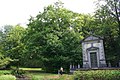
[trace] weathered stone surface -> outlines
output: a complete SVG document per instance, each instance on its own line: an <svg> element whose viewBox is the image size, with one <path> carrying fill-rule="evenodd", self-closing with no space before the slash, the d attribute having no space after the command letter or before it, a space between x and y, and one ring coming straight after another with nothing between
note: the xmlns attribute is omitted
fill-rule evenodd
<svg viewBox="0 0 120 80"><path fill-rule="evenodd" d="M103 40L102 41L103 38L96 36L91 35L87 37L82 40L82 44L83 58L83 68L92 68L99 67L97 68L102 67L106 67L106 63L104 51Z"/></svg>

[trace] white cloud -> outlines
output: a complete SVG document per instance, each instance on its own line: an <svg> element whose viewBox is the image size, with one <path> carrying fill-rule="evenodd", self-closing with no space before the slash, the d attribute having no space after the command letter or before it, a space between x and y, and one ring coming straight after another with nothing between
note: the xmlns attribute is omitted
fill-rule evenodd
<svg viewBox="0 0 120 80"><path fill-rule="evenodd" d="M70 1L64 0L62 1L66 4L65 5L66 8L76 12L83 13L90 13L94 11L95 5L93 4L94 0L72 0Z"/></svg>
<svg viewBox="0 0 120 80"><path fill-rule="evenodd" d="M33 16L37 15L39 11L43 11L43 7L44 7L57 1L59 0L0 0L0 11L1 9L0 14L0 27L6 25L6 24L15 25L21 23L21 24L25 24L27 23L29 18L30 18L30 15ZM94 7L95 7L93 4L93 0L60 0L64 3L64 7L71 10L75 12L84 13L90 13L94 11Z"/></svg>

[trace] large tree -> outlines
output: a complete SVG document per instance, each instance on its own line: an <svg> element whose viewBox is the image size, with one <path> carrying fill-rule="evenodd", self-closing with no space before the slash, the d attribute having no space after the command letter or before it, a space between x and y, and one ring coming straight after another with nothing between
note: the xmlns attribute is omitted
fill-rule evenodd
<svg viewBox="0 0 120 80"><path fill-rule="evenodd" d="M23 49L24 47L21 41L21 39L25 30L24 28L18 25L14 26L15 27L11 26L4 26L4 28L2 32L1 45L2 54L6 57L10 57L12 60L19 59L20 60L23 54L21 53L23 53Z"/></svg>
<svg viewBox="0 0 120 80"><path fill-rule="evenodd" d="M3 29L1 29L0 32L0 69L6 68L6 66L13 60L8 57L4 56L5 51L4 50L4 42L6 35L9 31L10 28L11 30L12 26L7 25L3 27L5 28ZM4 30L4 31L3 32L3 30Z"/></svg>
<svg viewBox="0 0 120 80"><path fill-rule="evenodd" d="M82 33L82 26L83 26L85 21L82 19L85 19L84 15L72 12L72 11L66 9L62 6L60 2L55 3L55 5L51 5L47 7L45 7L43 12L41 12L35 17L31 17L28 26L26 36L24 37L24 41L26 45L26 49L25 47L26 53L25 51L27 59L26 61L32 61L32 63L31 64L26 62L25 64L35 66L35 62L37 66L35 67L38 67L42 65L43 69L44 69L47 71L55 71L59 69L60 67L61 66L65 68L65 69L69 69L69 65L72 63L77 64L77 63L82 64L82 57L80 40L83 38Z"/></svg>
<svg viewBox="0 0 120 80"><path fill-rule="evenodd" d="M98 8L95 13L95 20L97 28L98 26L98 31L96 33L103 36L104 38L105 45L105 49L106 53L107 61L109 61L114 64L111 66L113 66L117 65L119 58L120 60L120 55L119 51L120 53L119 47L120 49L119 39L120 41L120 1L118 0L98 0L99 6L98 4Z"/></svg>

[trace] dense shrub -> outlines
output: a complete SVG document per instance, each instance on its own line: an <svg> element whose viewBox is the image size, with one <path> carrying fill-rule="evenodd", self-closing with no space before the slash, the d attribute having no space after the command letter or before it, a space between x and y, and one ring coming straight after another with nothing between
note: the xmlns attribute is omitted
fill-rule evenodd
<svg viewBox="0 0 120 80"><path fill-rule="evenodd" d="M4 56L1 52L0 55L0 69L5 69L8 64L13 60L8 57L4 57Z"/></svg>
<svg viewBox="0 0 120 80"><path fill-rule="evenodd" d="M16 77L11 75L1 75L0 78L0 80L16 80Z"/></svg>
<svg viewBox="0 0 120 80"><path fill-rule="evenodd" d="M0 70L0 75L7 74L11 74L11 70Z"/></svg>
<svg viewBox="0 0 120 80"><path fill-rule="evenodd" d="M25 73L26 72L20 69L15 69L10 73L13 75L14 75L19 78L24 77Z"/></svg>
<svg viewBox="0 0 120 80"><path fill-rule="evenodd" d="M77 80L120 80L120 70L92 70L90 71L76 71L74 74L74 79Z"/></svg>

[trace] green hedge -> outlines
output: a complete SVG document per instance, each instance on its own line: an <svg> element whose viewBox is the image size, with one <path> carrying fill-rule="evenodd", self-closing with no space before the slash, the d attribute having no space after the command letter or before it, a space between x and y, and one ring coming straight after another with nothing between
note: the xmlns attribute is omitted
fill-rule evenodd
<svg viewBox="0 0 120 80"><path fill-rule="evenodd" d="M0 80L16 80L16 77L11 75L1 75L0 78Z"/></svg>
<svg viewBox="0 0 120 80"><path fill-rule="evenodd" d="M11 74L11 70L0 70L0 75L9 74Z"/></svg>
<svg viewBox="0 0 120 80"><path fill-rule="evenodd" d="M74 72L74 79L77 80L120 80L120 70L91 70L89 71L78 71Z"/></svg>

